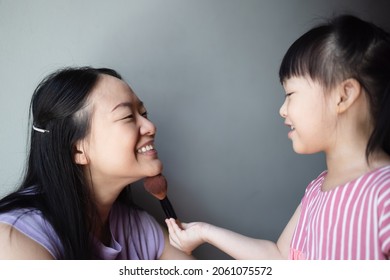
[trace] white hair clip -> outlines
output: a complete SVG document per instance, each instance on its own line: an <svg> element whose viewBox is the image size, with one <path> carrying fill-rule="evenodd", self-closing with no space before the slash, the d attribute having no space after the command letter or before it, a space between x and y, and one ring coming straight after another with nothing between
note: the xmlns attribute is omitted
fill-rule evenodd
<svg viewBox="0 0 390 280"><path fill-rule="evenodd" d="M36 127L33 125L32 126L33 130L34 130L41 133L48 133L51 131L44 129L43 129Z"/></svg>

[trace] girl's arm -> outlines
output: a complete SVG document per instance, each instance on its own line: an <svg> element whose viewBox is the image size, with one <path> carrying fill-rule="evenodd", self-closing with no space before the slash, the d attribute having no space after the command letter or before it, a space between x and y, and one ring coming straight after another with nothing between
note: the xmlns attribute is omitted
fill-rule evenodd
<svg viewBox="0 0 390 280"><path fill-rule="evenodd" d="M159 259L162 260L186 260L184 259L190 260L195 258L190 254L185 254L183 251L179 250L170 244L169 239L168 232L163 227L164 238L164 242L165 244L163 252Z"/></svg>
<svg viewBox="0 0 390 280"><path fill-rule="evenodd" d="M8 224L0 223L0 259L7 260L46 260L53 259L53 256L42 246L14 228Z"/></svg>
<svg viewBox="0 0 390 280"><path fill-rule="evenodd" d="M291 239L300 214L300 207L298 207L276 243L266 240L251 238L226 229L209 224L200 222L190 223L182 223L182 229L177 225L173 219L166 220L170 235L171 244L189 254L202 243L208 243L218 248L235 259L287 259L288 257Z"/></svg>

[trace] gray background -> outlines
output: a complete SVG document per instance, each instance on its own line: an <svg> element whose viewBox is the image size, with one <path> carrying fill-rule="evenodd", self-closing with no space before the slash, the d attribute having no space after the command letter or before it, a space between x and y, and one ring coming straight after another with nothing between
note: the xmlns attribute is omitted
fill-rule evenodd
<svg viewBox="0 0 390 280"><path fill-rule="evenodd" d="M152 120L158 128L157 147L165 167L164 172L169 182L169 197L182 221L206 221L253 237L276 240L298 204L307 184L325 168L322 155L296 155L287 136L287 129L278 113L283 100L283 91L277 76L279 64L287 48L297 37L324 18L343 12L350 12L389 28L389 1L361 0L263 0L162 0L60 1L42 0L30 1L0 0L0 196L14 189L20 179L26 155L28 107L31 95L38 82L51 71L64 66L90 65L96 67L110 67L119 71L137 94L146 104ZM159 203L144 190L140 182L133 185L134 199L162 222L164 217ZM208 245L203 245L193 253L200 259L230 259L227 255Z"/></svg>

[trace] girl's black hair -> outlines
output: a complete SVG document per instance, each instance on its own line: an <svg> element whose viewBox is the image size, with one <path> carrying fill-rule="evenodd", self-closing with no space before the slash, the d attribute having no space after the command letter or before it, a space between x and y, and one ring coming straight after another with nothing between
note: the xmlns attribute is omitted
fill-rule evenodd
<svg viewBox="0 0 390 280"><path fill-rule="evenodd" d="M91 248L90 234L97 220L96 209L90 195L90 191L82 167L74 162L75 143L87 135L90 125L90 110L86 110L89 95L103 73L121 79L120 74L111 69L104 68L81 67L60 69L46 77L38 86L34 92L30 106L30 116L35 127L50 131L44 134L31 128L31 133L29 155L24 178L18 190L0 200L0 212L24 208L30 211L35 209L40 210L45 218L50 222L60 239L64 248L62 259L90 259L94 257ZM126 199L125 188L120 197Z"/></svg>
<svg viewBox="0 0 390 280"><path fill-rule="evenodd" d="M339 83L349 78L354 78L362 85L368 97L374 128L369 140L366 150L367 161L372 153L378 150L383 150L390 156L390 35L386 31L371 23L362 20L352 15L340 15L326 24L315 27L296 40L287 51L282 61L279 72L280 83L292 77L306 76L319 83L326 89L331 89Z"/></svg>

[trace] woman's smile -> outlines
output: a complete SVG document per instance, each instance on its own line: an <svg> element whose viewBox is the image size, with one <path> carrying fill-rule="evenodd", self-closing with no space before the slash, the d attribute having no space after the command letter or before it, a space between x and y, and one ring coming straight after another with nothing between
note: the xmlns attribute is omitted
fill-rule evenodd
<svg viewBox="0 0 390 280"><path fill-rule="evenodd" d="M144 145L137 149L137 153L143 155L157 155L157 151L154 146L154 143L152 142L151 142L144 144Z"/></svg>

